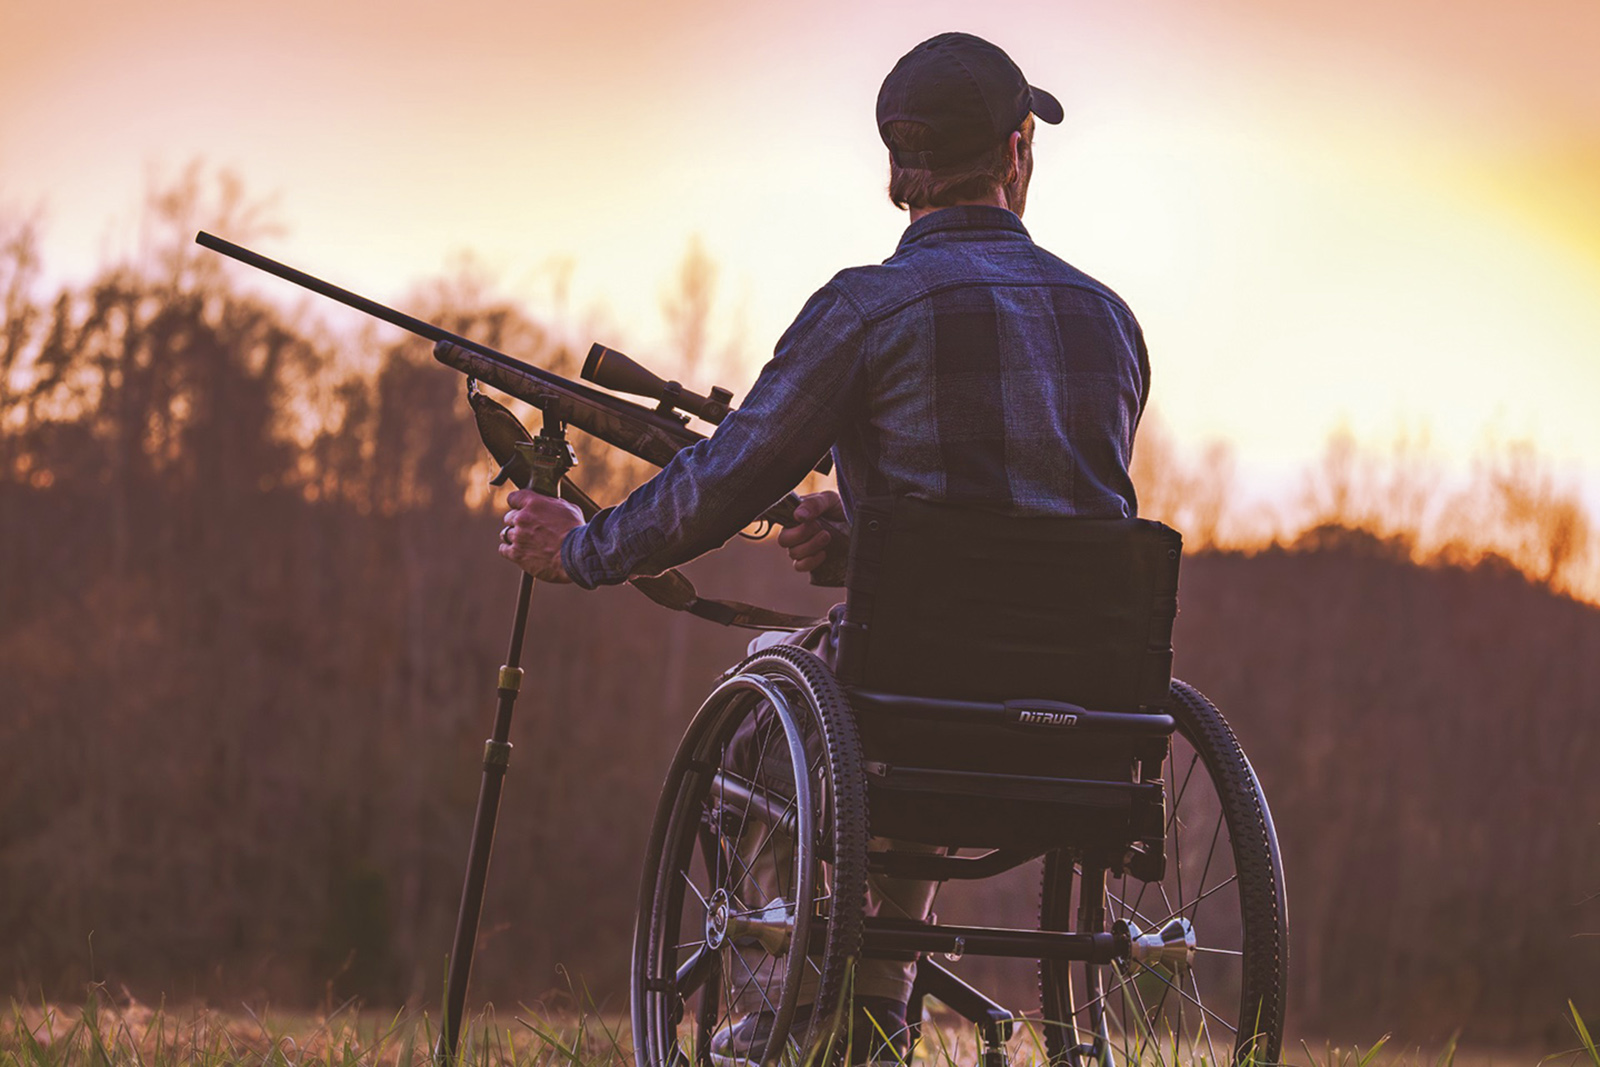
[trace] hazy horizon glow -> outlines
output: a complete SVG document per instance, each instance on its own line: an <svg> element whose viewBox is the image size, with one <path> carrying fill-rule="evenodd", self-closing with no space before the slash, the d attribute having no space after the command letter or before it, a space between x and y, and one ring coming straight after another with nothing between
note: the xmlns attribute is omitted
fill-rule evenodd
<svg viewBox="0 0 1600 1067"><path fill-rule="evenodd" d="M1039 3L997 11L957 4L821 5L465 3L449 14L422 2L230 4L161 0L136 8L88 0L6 8L0 20L0 209L16 215L44 204L46 268L76 279L135 248L137 207L152 173L172 175L191 158L238 173L251 195L272 198L285 235L260 241L261 250L385 301L445 272L467 251L537 312L553 313L553 263L572 263L569 324L661 364L668 360L660 296L689 239L697 236L721 268L716 337L745 353L740 390L803 300L839 268L887 257L905 221L883 197L883 160L870 112L881 75L915 40L957 26L993 38L1068 105L1067 123L1041 129L1027 224L1040 243L1121 291L1144 322L1154 365L1154 406L1179 442L1233 441L1246 482L1269 494L1342 424L1369 441L1425 426L1446 461L1463 468L1487 434L1531 440L1584 483L1592 509L1600 509L1600 298L1600 122L1600 11L1577 2L1519 5L1350 2L1288 8L1255 0L1141 0L1114 9Z"/></svg>

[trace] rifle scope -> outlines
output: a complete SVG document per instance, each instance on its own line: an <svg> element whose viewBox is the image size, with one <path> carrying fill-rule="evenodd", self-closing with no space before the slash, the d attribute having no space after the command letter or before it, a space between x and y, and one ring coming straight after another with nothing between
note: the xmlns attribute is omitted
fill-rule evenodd
<svg viewBox="0 0 1600 1067"><path fill-rule="evenodd" d="M580 374L581 378L607 389L659 401L661 413L671 413L674 409L684 411L712 424L719 424L730 413L731 391L715 386L706 397L685 389L679 382L664 380L626 355L596 342L590 349Z"/></svg>

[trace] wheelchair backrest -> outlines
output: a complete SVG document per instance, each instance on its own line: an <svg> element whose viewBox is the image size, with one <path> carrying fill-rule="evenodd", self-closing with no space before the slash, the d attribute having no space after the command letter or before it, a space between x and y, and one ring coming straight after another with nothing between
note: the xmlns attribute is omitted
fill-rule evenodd
<svg viewBox="0 0 1600 1067"><path fill-rule="evenodd" d="M844 623L839 632L836 673L847 686L892 693L960 700L1049 699L1107 712L1161 711L1168 701L1172 660L1171 643L1182 541L1180 533L1156 521L1006 516L906 498L862 502L854 515Z"/></svg>

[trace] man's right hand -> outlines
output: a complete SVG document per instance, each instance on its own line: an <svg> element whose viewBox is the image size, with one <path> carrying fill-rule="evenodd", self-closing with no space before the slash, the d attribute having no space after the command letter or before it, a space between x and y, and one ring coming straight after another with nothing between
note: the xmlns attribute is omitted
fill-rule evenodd
<svg viewBox="0 0 1600 1067"><path fill-rule="evenodd" d="M804 495L795 509L795 516L802 521L779 532L777 539L779 544L788 550L795 571L805 573L813 571L825 561L826 551L834 536L818 520L826 521L843 535L848 536L847 520L839 495L832 490Z"/></svg>

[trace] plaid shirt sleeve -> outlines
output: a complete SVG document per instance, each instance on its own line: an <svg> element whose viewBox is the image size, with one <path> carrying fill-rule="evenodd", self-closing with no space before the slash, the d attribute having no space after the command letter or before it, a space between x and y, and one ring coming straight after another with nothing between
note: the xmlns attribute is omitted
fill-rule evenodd
<svg viewBox="0 0 1600 1067"><path fill-rule="evenodd" d="M711 437L677 454L658 474L623 500L567 534L561 545L561 563L574 582L585 588L619 584L636 575L655 575L720 546L798 484L834 444L851 397L858 395L863 369L865 326L859 311L833 282L813 295L784 335L742 405L722 422Z"/></svg>

